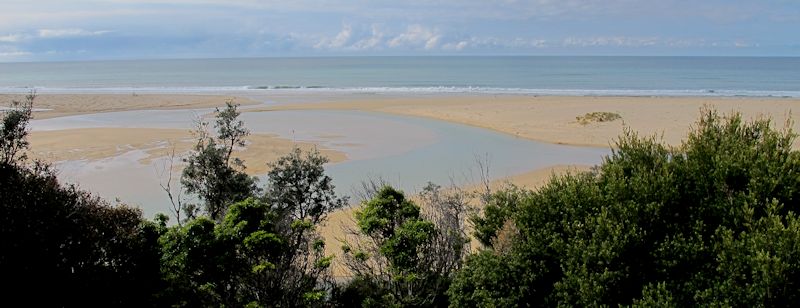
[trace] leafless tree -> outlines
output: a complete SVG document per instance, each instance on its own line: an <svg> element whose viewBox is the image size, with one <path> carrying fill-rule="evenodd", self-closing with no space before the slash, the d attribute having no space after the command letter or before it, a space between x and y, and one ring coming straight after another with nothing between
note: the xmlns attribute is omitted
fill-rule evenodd
<svg viewBox="0 0 800 308"><path fill-rule="evenodd" d="M177 193L173 193L172 182L173 184L174 166L176 155L176 151L175 146L172 146L170 155L162 168L158 179L164 179L166 172L166 180L159 183L160 187L166 192L171 204L171 213L175 216L178 226L182 226L181 213L186 210L185 201L183 198L183 191L179 186Z"/></svg>

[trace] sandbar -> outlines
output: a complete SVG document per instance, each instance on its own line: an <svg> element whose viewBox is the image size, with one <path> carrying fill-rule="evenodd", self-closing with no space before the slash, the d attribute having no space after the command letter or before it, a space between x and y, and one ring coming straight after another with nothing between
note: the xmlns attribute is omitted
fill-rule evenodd
<svg viewBox="0 0 800 308"><path fill-rule="evenodd" d="M258 108L252 110L296 110L319 109L372 111L423 117L481 127L528 139L557 144L599 147L613 147L615 139L622 134L627 127L643 136L658 136L667 144L675 146L680 145L696 122L704 108L712 108L724 115L735 111L741 113L745 119L771 118L774 127L781 129L786 127L794 109L800 107L800 99L792 98L688 97L604 97L473 95L469 96L435 96L404 98L384 98L362 99L345 102L290 104ZM592 112L609 112L619 114L622 118L614 121L583 124L576 118ZM800 125L796 121L788 125L796 132L800 132Z"/></svg>

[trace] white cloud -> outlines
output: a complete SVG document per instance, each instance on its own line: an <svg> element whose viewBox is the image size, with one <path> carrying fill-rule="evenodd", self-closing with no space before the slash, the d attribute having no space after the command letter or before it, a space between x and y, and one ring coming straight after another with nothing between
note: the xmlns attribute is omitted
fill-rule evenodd
<svg viewBox="0 0 800 308"><path fill-rule="evenodd" d="M383 31L381 31L378 25L372 25L371 35L356 42L352 46L353 49L358 50L369 50L380 49L382 42L383 44L384 35Z"/></svg>
<svg viewBox="0 0 800 308"><path fill-rule="evenodd" d="M392 48L417 48L422 47L426 50L431 50L437 48L440 40L441 40L441 35L436 31L423 26L421 25L415 24L409 26L405 32L400 34L387 42L388 46Z"/></svg>
<svg viewBox="0 0 800 308"><path fill-rule="evenodd" d="M316 43L313 47L316 49L341 50L357 51L378 50L383 47L385 34L376 23L370 26L370 30L360 27L355 27L349 24L345 24L340 32L334 38L323 38Z"/></svg>
<svg viewBox="0 0 800 308"><path fill-rule="evenodd" d="M58 38L75 37L96 36L106 34L112 31L88 31L83 29L71 28L65 29L41 29L37 31L37 36L41 38Z"/></svg>
<svg viewBox="0 0 800 308"><path fill-rule="evenodd" d="M456 51L461 51L465 49L465 48L469 46L469 42L465 41L461 41L457 42L447 43L441 46L443 50Z"/></svg>
<svg viewBox="0 0 800 308"><path fill-rule="evenodd" d="M25 37L24 35L20 34L10 34L8 35L0 36L0 43L14 43L22 41Z"/></svg>
<svg viewBox="0 0 800 308"><path fill-rule="evenodd" d="M26 56L31 55L31 53L30 52L20 51L12 51L10 52L0 52L0 58L8 58Z"/></svg>
<svg viewBox="0 0 800 308"><path fill-rule="evenodd" d="M21 50L20 50L13 46L6 46L0 45L0 58L16 58L30 55L33 54L27 51Z"/></svg>
<svg viewBox="0 0 800 308"><path fill-rule="evenodd" d="M346 46L350 41L353 35L353 31L352 26L348 25L344 25L342 29L335 37L330 39L326 38L323 39L314 46L315 48L320 49L338 49Z"/></svg>
<svg viewBox="0 0 800 308"><path fill-rule="evenodd" d="M615 36L599 36L597 37L582 37L584 38L568 37L562 41L562 46L569 47L644 47L662 45L667 41L656 37L637 37Z"/></svg>

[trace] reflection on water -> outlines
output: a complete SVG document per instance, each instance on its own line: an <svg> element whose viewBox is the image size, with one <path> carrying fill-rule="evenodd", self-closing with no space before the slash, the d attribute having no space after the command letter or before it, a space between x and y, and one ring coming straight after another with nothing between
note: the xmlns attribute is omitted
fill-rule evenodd
<svg viewBox="0 0 800 308"><path fill-rule="evenodd" d="M453 179L458 185L477 179L477 159L487 159L492 178L502 178L557 164L596 164L608 153L607 149L566 146L535 142L475 127L421 118L354 111L315 111L278 111L243 113L242 118L253 133L273 133L292 140L315 142L346 153L350 160L326 167L341 194L350 194L366 178L382 178L406 191L416 191L429 181L448 185ZM140 206L149 218L156 213L169 211L169 203L158 182L166 180L163 158L148 165L138 163L142 151L132 151L120 156L92 162L80 161L58 163L61 178L110 199L117 197L128 203ZM191 128L195 115L206 113L210 110L177 110L173 111L134 111L75 116L35 121L31 124L34 130L52 130L72 128L110 127L163 128Z"/></svg>

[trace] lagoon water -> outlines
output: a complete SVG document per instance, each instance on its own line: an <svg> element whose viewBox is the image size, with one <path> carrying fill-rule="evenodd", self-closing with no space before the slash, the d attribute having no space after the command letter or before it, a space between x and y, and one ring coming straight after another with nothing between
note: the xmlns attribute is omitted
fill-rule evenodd
<svg viewBox="0 0 800 308"><path fill-rule="evenodd" d="M327 166L328 173L332 176L340 194L351 195L360 185L361 181L370 178L381 178L409 192L416 192L429 181L444 185L469 183L478 180L480 176L476 159L481 159L488 164L492 178L501 178L556 164L598 164L609 149L566 146L536 142L479 128L421 118L352 111L273 111L244 113L243 118L254 133L273 133L296 140L315 141L346 153L351 160ZM150 217L156 213L169 211L168 201L158 182L163 179L164 161L158 160L148 165L137 163L144 153L140 151L132 151L117 157L92 162L76 161L58 163L61 178L94 192L110 200L118 198L124 202L142 207L146 215ZM96 127L133 127L190 128L194 114L202 114L204 110L184 110L180 111L133 111L74 116L33 121L32 130L43 130Z"/></svg>
<svg viewBox="0 0 800 308"><path fill-rule="evenodd" d="M800 57L548 57L544 56L492 57L436 56L432 57L351 57L209 59L30 63L0 63L0 93L26 92L35 87L40 93L57 92L170 92L193 92L249 91L253 93L334 91L364 93L478 93L548 95L701 96L715 96L800 97Z"/></svg>

